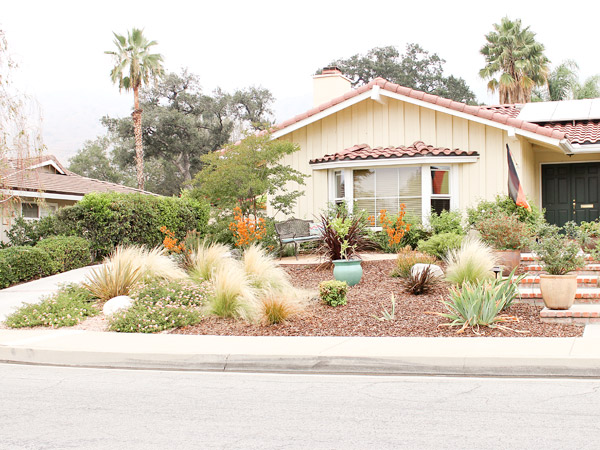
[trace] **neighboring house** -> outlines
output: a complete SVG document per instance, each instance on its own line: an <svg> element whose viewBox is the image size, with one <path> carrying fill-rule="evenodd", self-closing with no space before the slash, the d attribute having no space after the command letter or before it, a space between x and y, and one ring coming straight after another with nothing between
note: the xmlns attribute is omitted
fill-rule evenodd
<svg viewBox="0 0 600 450"><path fill-rule="evenodd" d="M284 158L284 162L310 176L294 212L296 217L312 219L330 202L344 200L375 215L382 209L395 213L402 202L408 211L426 220L432 209L439 212L444 209L463 210L483 199L492 199L498 194L507 193L508 170L506 144L510 147L525 194L534 204L546 208L548 221L561 224L568 220L591 220L598 218L600 202L600 99L562 102L533 103L524 105L472 106L400 86L379 78L357 89L351 89L350 81L335 68L328 68L314 78L314 108L278 125L273 133L274 138L296 142L302 150Z"/></svg>
<svg viewBox="0 0 600 450"><path fill-rule="evenodd" d="M5 231L9 230L13 224L16 217L21 216L27 219L36 220L46 216L61 207L72 205L82 199L84 195L93 192L113 192L155 194L117 184L84 177L65 169L55 157L51 155L42 156L15 160L9 159L2 162L0 173L1 177L1 192L2 208L0 208L1 219L0 230L0 238L5 239Z"/></svg>

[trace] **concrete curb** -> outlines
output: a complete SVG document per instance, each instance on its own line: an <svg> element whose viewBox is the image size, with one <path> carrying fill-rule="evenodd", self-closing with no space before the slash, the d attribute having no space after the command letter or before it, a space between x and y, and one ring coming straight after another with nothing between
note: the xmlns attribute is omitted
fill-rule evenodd
<svg viewBox="0 0 600 450"><path fill-rule="evenodd" d="M372 338L350 337L259 337L156 335L99 333L76 330L0 330L0 362L81 367L238 372L314 373L323 374L446 375L532 377L600 377L600 338Z"/></svg>

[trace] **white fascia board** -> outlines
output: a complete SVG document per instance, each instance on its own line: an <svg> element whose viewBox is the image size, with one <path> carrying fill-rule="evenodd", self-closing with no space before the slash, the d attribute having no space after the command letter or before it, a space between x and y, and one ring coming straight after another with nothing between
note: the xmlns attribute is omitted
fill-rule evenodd
<svg viewBox="0 0 600 450"><path fill-rule="evenodd" d="M324 110L307 118L272 133L272 138L276 139L315 122L340 111L348 107L367 99L371 98L371 89L365 92Z"/></svg>
<svg viewBox="0 0 600 450"><path fill-rule="evenodd" d="M585 154L600 153L600 144L571 144L572 152L572 154Z"/></svg>
<svg viewBox="0 0 600 450"><path fill-rule="evenodd" d="M478 156L437 157L432 157L393 158L365 160L338 161L310 164L312 170L318 170L342 168L369 168L385 166L414 165L432 164L437 165L468 163L474 163L478 161Z"/></svg>
<svg viewBox="0 0 600 450"><path fill-rule="evenodd" d="M386 105L387 104L387 100L381 96L381 92L382 90L380 86L378 85L374 85L371 90L371 94L370 98L374 101L382 105Z"/></svg>
<svg viewBox="0 0 600 450"><path fill-rule="evenodd" d="M53 167L60 173L64 175L65 175L65 173L54 161L50 160L31 166L27 167L28 170L31 170L49 165Z"/></svg>
<svg viewBox="0 0 600 450"><path fill-rule="evenodd" d="M517 128L513 126L502 124L494 121L458 111L445 107L409 97L396 93L381 89L381 95L385 96L426 108L430 109L489 126L501 129L510 134L514 133L521 136L532 139L562 148L560 145L562 141L557 139L544 136Z"/></svg>
<svg viewBox="0 0 600 450"><path fill-rule="evenodd" d="M26 197L48 199L65 200L69 200L78 201L84 198L82 195L76 195L62 194L50 193L34 191L26 191L12 190L2 189L0 191L4 194L21 197Z"/></svg>

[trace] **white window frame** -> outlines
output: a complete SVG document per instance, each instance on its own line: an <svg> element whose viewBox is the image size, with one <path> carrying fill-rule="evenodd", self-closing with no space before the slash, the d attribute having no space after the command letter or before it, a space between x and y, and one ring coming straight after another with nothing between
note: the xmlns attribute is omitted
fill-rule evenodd
<svg viewBox="0 0 600 450"><path fill-rule="evenodd" d="M47 216L48 214L43 215L43 209L49 210L49 207L54 207L55 209L50 213L58 211L58 203L49 203L47 202L39 203L35 201L23 201L23 199L20 203L20 213L21 217L25 220L31 221L35 221ZM32 204L37 205L38 209L38 213L37 217L25 217L23 214L23 205L25 204L33 205Z"/></svg>
<svg viewBox="0 0 600 450"><path fill-rule="evenodd" d="M431 177L431 166L438 167L448 168L450 208L451 211L459 209L459 186L458 182L459 168L458 164L448 163L445 162L437 164L428 164L400 165L392 167L421 167L421 191L422 207L421 218L423 225L427 226L429 222L429 218L431 210L431 199L436 197L432 194ZM353 170L372 169L376 170L379 167L367 166L354 166L350 168L336 168L328 169L329 201L334 202L341 199L335 199L335 172L342 171L344 176L345 194L344 198L350 210L354 207L353 184ZM374 231L380 229L380 227L373 227ZM445 194L439 198L448 198Z"/></svg>

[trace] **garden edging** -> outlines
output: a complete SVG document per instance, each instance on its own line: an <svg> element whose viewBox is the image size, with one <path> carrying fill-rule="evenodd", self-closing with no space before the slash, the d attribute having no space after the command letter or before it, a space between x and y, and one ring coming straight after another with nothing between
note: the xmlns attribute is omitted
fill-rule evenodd
<svg viewBox="0 0 600 450"><path fill-rule="evenodd" d="M565 338L463 338L369 337L290 337L200 336L163 334L144 334L95 332L80 330L0 330L0 362L12 363L105 368L245 372L337 373L352 374L508 376L575 377L600 377L600 337Z"/></svg>

